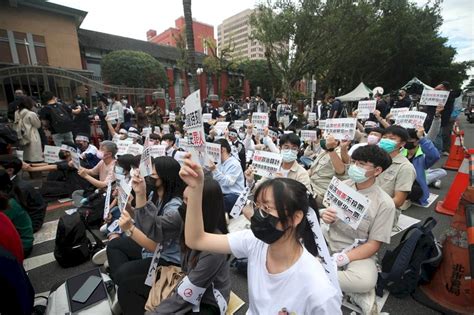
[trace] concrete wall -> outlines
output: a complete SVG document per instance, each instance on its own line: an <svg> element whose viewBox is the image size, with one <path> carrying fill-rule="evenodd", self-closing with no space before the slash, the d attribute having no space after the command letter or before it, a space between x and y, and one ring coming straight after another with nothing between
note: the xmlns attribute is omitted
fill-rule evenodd
<svg viewBox="0 0 474 315"><path fill-rule="evenodd" d="M45 41L49 65L55 67L61 67L71 69L82 69L78 39L76 25L73 17L66 16L20 6L15 8L9 6L7 1L6 2L0 2L0 28L13 31L29 33L36 35L41 35L45 37Z"/></svg>

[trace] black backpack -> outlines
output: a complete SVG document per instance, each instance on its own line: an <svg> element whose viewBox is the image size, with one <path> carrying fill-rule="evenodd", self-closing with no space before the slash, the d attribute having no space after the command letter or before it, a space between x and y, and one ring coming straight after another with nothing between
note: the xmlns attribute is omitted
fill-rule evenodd
<svg viewBox="0 0 474 315"><path fill-rule="evenodd" d="M72 119L70 115L65 108L64 105L56 103L51 105L50 108L51 122L51 126L56 133L65 133L71 131L72 125Z"/></svg>
<svg viewBox="0 0 474 315"><path fill-rule="evenodd" d="M64 268L76 266L89 260L91 254L104 246L101 240L92 232L87 224L87 220L82 217L77 211L71 215L63 215L59 220L57 230L55 243L54 256L60 266L64 267ZM87 235L86 231L90 232L95 240L96 244L93 246Z"/></svg>
<svg viewBox="0 0 474 315"><path fill-rule="evenodd" d="M387 250L382 260L381 271L378 275L376 290L378 296L383 296L383 290L386 289L395 297L402 298L407 296L414 292L417 286L429 282L435 271L441 261L442 257L441 247L433 235L432 230L437 223L434 218L429 217L422 223L415 224L408 228L403 235L399 245L393 251Z"/></svg>

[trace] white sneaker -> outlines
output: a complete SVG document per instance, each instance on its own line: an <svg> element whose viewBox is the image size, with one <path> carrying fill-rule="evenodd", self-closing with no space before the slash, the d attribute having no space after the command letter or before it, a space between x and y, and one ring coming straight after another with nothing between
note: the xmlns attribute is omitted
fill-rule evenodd
<svg viewBox="0 0 474 315"><path fill-rule="evenodd" d="M102 234L107 234L107 223L106 223L102 225L99 230Z"/></svg>
<svg viewBox="0 0 474 315"><path fill-rule="evenodd" d="M376 302L375 288L365 293L349 293L347 294L354 303L361 308L362 312L363 315L374 315L378 314L378 312Z"/></svg>
<svg viewBox="0 0 474 315"><path fill-rule="evenodd" d="M92 260L92 262L96 265L103 265L107 259L106 248L103 248L93 255Z"/></svg>
<svg viewBox="0 0 474 315"><path fill-rule="evenodd" d="M449 156L450 153L446 151L445 151L441 154L444 156Z"/></svg>
<svg viewBox="0 0 474 315"><path fill-rule="evenodd" d="M437 179L439 180L436 180L433 184L434 187L438 189L442 188L441 187L441 180Z"/></svg>

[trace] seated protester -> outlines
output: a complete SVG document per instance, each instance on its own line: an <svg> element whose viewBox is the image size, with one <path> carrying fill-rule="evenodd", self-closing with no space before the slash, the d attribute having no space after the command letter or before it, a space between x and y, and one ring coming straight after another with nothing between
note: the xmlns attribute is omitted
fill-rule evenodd
<svg viewBox="0 0 474 315"><path fill-rule="evenodd" d="M228 137L230 141L232 151L232 155L233 155L239 159L242 169L243 172L245 172L246 166L246 155L245 148L243 144L239 139L239 136L237 130L233 128L230 128L228 133Z"/></svg>
<svg viewBox="0 0 474 315"><path fill-rule="evenodd" d="M136 144L143 144L142 137L140 133L136 128L132 127L130 127L127 133L127 137L131 139L132 139L133 142L131 143Z"/></svg>
<svg viewBox="0 0 474 315"><path fill-rule="evenodd" d="M316 157L321 153L320 140L322 138L322 134L321 130L317 128L316 130L317 132L317 140L315 141L308 141L304 150L303 156L300 157L300 161L304 166L305 168L309 168L313 162Z"/></svg>
<svg viewBox="0 0 474 315"><path fill-rule="evenodd" d="M175 147L176 142L176 138L173 132L168 134L164 134L161 139L161 144L166 146L166 156L170 156L170 157L174 158L178 151L182 151L181 150Z"/></svg>
<svg viewBox="0 0 474 315"><path fill-rule="evenodd" d="M282 158L282 164L279 172L274 175L277 177L281 177L293 179L305 185L308 191L312 193L311 183L308 172L297 162L297 153L301 144L300 138L294 133L284 134L279 139ZM247 184L251 187L254 183L254 175L252 165L245 171L245 176L247 180ZM255 185L257 186L269 178L263 178Z"/></svg>
<svg viewBox="0 0 474 315"><path fill-rule="evenodd" d="M400 151L405 145L408 139L408 133L406 129L397 125L386 128L383 137L378 144L378 146L388 153L392 159L392 164L381 174L377 178L377 183L385 192L391 196L397 209L401 209L404 204L416 178L416 172L413 166L407 158L400 153ZM394 223L394 227L398 221L399 211L396 212Z"/></svg>
<svg viewBox="0 0 474 315"><path fill-rule="evenodd" d="M204 176L201 166L191 161L189 153L179 174L188 186L188 201L185 224L185 235L186 245L195 250L206 251L224 254L232 254L238 258L248 258L249 314L277 314L284 309L287 313L304 314L341 314L341 297L338 290L330 281L317 256L318 250L306 215L311 207L316 208L316 204L304 185L292 179L278 178L265 181L257 188L255 196L254 213L251 219L251 229L223 235L206 232L204 228L202 202Z"/></svg>
<svg viewBox="0 0 474 315"><path fill-rule="evenodd" d="M381 128L377 127L373 127L375 128L367 128L366 127L365 132L367 135L367 142L361 142L356 144L352 146L348 152L349 156L351 156L354 151L360 147L368 145L377 145L380 140L384 134L385 130Z"/></svg>
<svg viewBox="0 0 474 315"><path fill-rule="evenodd" d="M9 176L5 169L0 168L0 195L8 198L8 208L2 211L12 222L20 236L23 248L23 255L25 258L29 256L33 248L33 242L34 240L32 222L27 212L22 207L19 201L16 200L14 196L21 196L21 192L18 191L13 194L13 190L19 188L15 188L10 180Z"/></svg>
<svg viewBox="0 0 474 315"><path fill-rule="evenodd" d="M78 134L75 139L76 146L78 147L80 151L81 165L86 168L92 168L96 166L100 162L100 158L97 156L98 150L93 144L90 144L89 136Z"/></svg>
<svg viewBox="0 0 474 315"><path fill-rule="evenodd" d="M171 157L158 157L153 160L153 166L152 175L146 179L147 185L153 187L153 196L151 200L155 207L147 205L145 190L144 179L136 175L132 184L132 188L136 196L135 201L137 208L123 211L119 220L119 225L128 237L115 238L109 242L106 252L110 269L110 275L115 284L119 287L118 294L120 303L125 314L136 314L143 313L144 307L150 288L144 284L153 255L158 243L163 246L159 260L159 265L174 265L179 266L181 261L179 236L162 242L162 221L167 220L179 213L178 209L182 204L182 196L185 185L179 176L180 164ZM142 301L141 305L128 303L122 298L131 288L126 285L136 279L135 294L142 296ZM136 224L131 227L130 222L132 217ZM127 313L128 308L134 309ZM180 228L181 224L175 228Z"/></svg>
<svg viewBox="0 0 474 315"><path fill-rule="evenodd" d="M325 238L328 243L329 248L338 267L338 277L342 292L347 293L362 308L363 314L370 314L375 302L375 289L378 273L376 259L376 255L382 243L390 244L392 222L395 214L395 206L391 197L376 184L376 177L391 165L391 158L386 152L374 145L366 145L355 150L352 156L352 162L348 170L349 178L345 183L365 196L371 201L366 214L356 230L337 217L337 211L329 207L322 212L322 220L330 226L325 234ZM358 240L362 240L357 243L357 248L353 246Z"/></svg>
<svg viewBox="0 0 474 315"><path fill-rule="evenodd" d="M184 190L184 204L179 207L179 213L173 212L173 214L161 220L161 242L178 237L181 243L181 267L186 276L182 285L189 283L196 289L195 296L202 295L195 304L189 302L190 298L179 294L176 289L154 309L146 314L189 314L197 307L200 314L219 314L219 302L228 303L230 292L229 266L227 262L227 255L211 253L204 251L195 251L186 246L185 242L184 227L187 199L187 190ZM222 192L218 183L211 178L206 178L204 182L202 201L204 228L206 232L220 234L228 234L224 213ZM125 283L119 290L119 300L125 313L133 313L132 309L136 309L135 315L140 311L132 305L143 305L143 297L135 296L132 283ZM134 228L129 220L122 229ZM218 290L222 297L218 299L212 289ZM147 202L143 207L155 207L152 202ZM125 303L121 303L125 295Z"/></svg>
<svg viewBox="0 0 474 315"><path fill-rule="evenodd" d="M161 143L161 137L160 135L155 133L151 133L149 136L149 144L152 145L160 145Z"/></svg>
<svg viewBox="0 0 474 315"><path fill-rule="evenodd" d="M221 163L216 166L214 162L210 161L208 167L214 179L220 184L224 197L224 210L229 213L232 209L240 194L244 189L244 175L239 161L231 153L231 147L226 139L220 139L215 142L221 145Z"/></svg>
<svg viewBox="0 0 474 315"><path fill-rule="evenodd" d="M440 154L439 152L431 140L425 137L424 128L422 127L417 129L407 129L409 137L401 154L407 158L414 166L416 173L416 180L413 184L412 188L407 197L406 204L407 208L414 202L424 206L428 205L428 199L430 195L430 192L428 187L426 171L440 159ZM442 174L438 173L438 176L442 177ZM445 175L447 172L443 170Z"/></svg>
<svg viewBox="0 0 474 315"><path fill-rule="evenodd" d="M341 150L347 150L348 142L343 142L340 147L339 142L332 136L329 136L325 139L320 139L320 146L322 151L316 158L312 164L308 172L310 177L313 194L319 207L322 207L322 202L325 193L333 177L335 176L342 179L346 173L346 167L341 158Z"/></svg>
<svg viewBox="0 0 474 315"><path fill-rule="evenodd" d="M278 145L278 141L280 134L282 134L279 129L272 127L267 127L269 128L264 128L264 134L262 140L262 144L260 145L256 145L255 148L257 150L262 150L271 152L275 153L279 153Z"/></svg>
<svg viewBox="0 0 474 315"><path fill-rule="evenodd" d="M114 169L116 161L115 156L118 150L117 146L114 142L110 141L103 141L100 145L97 155L101 160L95 167L91 169L81 168L77 173L95 187L100 189L107 187L108 183L114 181Z"/></svg>
<svg viewBox="0 0 474 315"><path fill-rule="evenodd" d="M17 201L19 201L21 206L26 210L31 219L33 228L33 232L37 232L42 226L44 221L47 205L40 192L33 187L30 182L24 180L18 175L22 167L22 161L14 155L0 155L0 166L6 170L13 185L13 192L17 191L21 192L22 196L15 196Z"/></svg>
<svg viewBox="0 0 474 315"><path fill-rule="evenodd" d="M78 150L74 143L70 142L63 142L63 146L58 155L60 161L52 164L23 164L23 170L30 172L41 172L45 171L49 172L46 180L41 187L40 192L43 197L47 202L56 200L60 198L69 198L74 191L87 189L91 186L88 181L87 181L78 175L78 171L72 164L72 158L69 150Z"/></svg>
<svg viewBox="0 0 474 315"><path fill-rule="evenodd" d="M24 257L22 241L18 232L11 220L3 213L9 209L9 197L7 193L0 192L0 248L3 248L16 257L19 263L23 264ZM0 169L0 174L2 171Z"/></svg>
<svg viewBox="0 0 474 315"><path fill-rule="evenodd" d="M245 146L246 151L254 151L256 150L255 145L260 143L257 138L257 137L253 135L253 125L249 123L247 125L246 132L245 136L243 140L244 148Z"/></svg>

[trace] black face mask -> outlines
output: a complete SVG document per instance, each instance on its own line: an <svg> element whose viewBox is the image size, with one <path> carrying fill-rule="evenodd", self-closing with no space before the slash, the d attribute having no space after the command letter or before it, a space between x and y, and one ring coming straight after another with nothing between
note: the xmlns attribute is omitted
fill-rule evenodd
<svg viewBox="0 0 474 315"><path fill-rule="evenodd" d="M321 139L320 141L320 145L321 149L326 150L327 150L326 143L326 139Z"/></svg>
<svg viewBox="0 0 474 315"><path fill-rule="evenodd" d="M155 190L156 186L156 179L153 178L149 176L147 176L146 178L145 176L145 181L147 189L148 192L148 190L152 191L150 190Z"/></svg>
<svg viewBox="0 0 474 315"><path fill-rule="evenodd" d="M410 150L414 149L415 147L416 149L416 146L414 142L406 142L405 146L404 144L405 149Z"/></svg>
<svg viewBox="0 0 474 315"><path fill-rule="evenodd" d="M279 221L279 219L269 214L267 218L263 217L257 209L255 209L254 214L251 218L251 229L256 238L268 244L271 244L275 242L283 236L285 232L280 230L275 227Z"/></svg>

